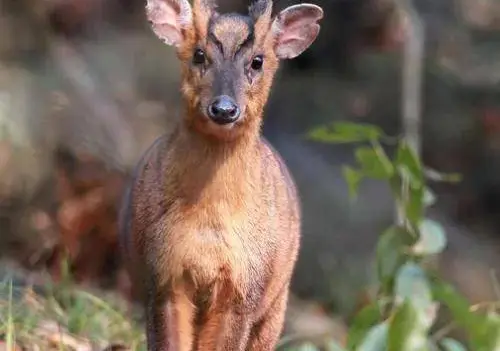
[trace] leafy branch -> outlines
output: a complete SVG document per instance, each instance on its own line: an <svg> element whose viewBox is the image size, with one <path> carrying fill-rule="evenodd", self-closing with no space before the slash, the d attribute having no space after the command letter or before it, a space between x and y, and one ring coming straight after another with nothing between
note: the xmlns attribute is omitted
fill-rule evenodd
<svg viewBox="0 0 500 351"><path fill-rule="evenodd" d="M435 221L426 217L426 210L436 202L436 197L427 184L427 180L455 182L460 180L460 176L455 174L447 175L425 168L414 150L404 138L397 139L395 156L390 157L383 148L385 141L394 141L376 126L343 122L339 122L329 126L318 127L309 133L310 138L317 141L331 143L362 143L355 150L356 166L344 166L343 171L352 201L356 199L361 182L368 178L387 182L395 200L399 220L380 234L376 249L377 284L375 298L356 315L351 325L346 349L334 343L329 350L376 351L459 351L467 349L462 343L446 336L449 328L434 331L435 323L440 307L444 306L451 312L453 324L463 329L468 334L468 349L475 351L489 351L500 350L500 318L493 303L485 314L475 310L455 289L427 267L426 262L443 251L448 241L443 227Z"/></svg>

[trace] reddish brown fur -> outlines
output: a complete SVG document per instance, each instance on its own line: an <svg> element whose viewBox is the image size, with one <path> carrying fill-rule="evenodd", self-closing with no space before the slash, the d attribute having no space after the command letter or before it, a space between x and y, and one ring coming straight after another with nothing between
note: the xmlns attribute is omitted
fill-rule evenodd
<svg viewBox="0 0 500 351"><path fill-rule="evenodd" d="M146 300L148 344L149 350L189 351L194 350L272 350L280 337L287 301L289 284L299 248L300 211L294 182L279 155L259 135L263 109L267 100L273 77L278 65L278 59L274 53L274 40L271 34L271 8L269 4L256 20L252 51L263 52L266 59L263 73L255 84L246 86L240 103L245 109L241 122L231 129L220 128L203 116L199 106L209 92L198 71L192 69L190 61L196 47L202 44L209 56L217 48L206 40L210 11L199 2L194 5L194 26L184 31L184 41L178 47L178 56L182 63L182 90L185 102L185 117L172 134L158 139L143 157L126 196L121 222L123 250L138 292ZM216 24L215 36L224 36L235 27L243 30L242 21L225 16L222 23ZM241 32L223 43L233 48L241 44L247 35Z"/></svg>

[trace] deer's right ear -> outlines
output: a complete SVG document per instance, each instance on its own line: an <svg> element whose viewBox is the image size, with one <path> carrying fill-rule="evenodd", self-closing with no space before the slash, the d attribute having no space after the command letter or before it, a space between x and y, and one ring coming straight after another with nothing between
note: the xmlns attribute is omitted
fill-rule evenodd
<svg viewBox="0 0 500 351"><path fill-rule="evenodd" d="M272 27L272 31L275 38L275 52L278 58L283 59L290 59L299 55L309 47L314 41L318 35L321 27L318 23L323 17L323 10L318 6L311 4L300 4L291 6L280 12L274 21Z"/></svg>
<svg viewBox="0 0 500 351"><path fill-rule="evenodd" d="M191 6L187 0L148 0L147 2L146 11L147 17L155 34L168 45L177 47L184 41L184 31L192 26L193 18Z"/></svg>

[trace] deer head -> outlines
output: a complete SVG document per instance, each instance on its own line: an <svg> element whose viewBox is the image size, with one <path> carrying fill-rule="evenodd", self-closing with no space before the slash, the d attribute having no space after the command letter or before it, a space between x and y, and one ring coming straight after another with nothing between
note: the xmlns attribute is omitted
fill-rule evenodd
<svg viewBox="0 0 500 351"><path fill-rule="evenodd" d="M272 0L256 0L250 7L247 15L233 14L219 14L214 3L209 0L194 0L193 6L186 0L147 0L147 15L155 34L167 44L175 47L182 66L182 89L187 111L185 115L187 126L192 130L224 140L233 139L243 135L255 135L259 131L263 109L267 101L272 81L281 59L291 59L299 55L313 43L319 33L320 27L318 23L323 17L323 12L320 7L310 4L300 4L289 7L272 17Z"/></svg>

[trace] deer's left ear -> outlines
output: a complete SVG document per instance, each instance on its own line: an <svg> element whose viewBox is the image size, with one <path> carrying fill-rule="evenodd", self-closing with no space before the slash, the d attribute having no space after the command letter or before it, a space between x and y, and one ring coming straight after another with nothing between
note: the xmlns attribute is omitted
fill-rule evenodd
<svg viewBox="0 0 500 351"><path fill-rule="evenodd" d="M147 0L146 12L148 19L155 34L168 45L176 46L177 47L183 43L184 37L184 30L192 26L193 17L191 6L187 0Z"/></svg>
<svg viewBox="0 0 500 351"><path fill-rule="evenodd" d="M278 58L283 59L291 59L298 56L310 46L318 36L320 29L319 21L323 18L323 11L321 7L311 4L301 4L287 7L277 15L272 25L272 29L275 40L274 50Z"/></svg>

